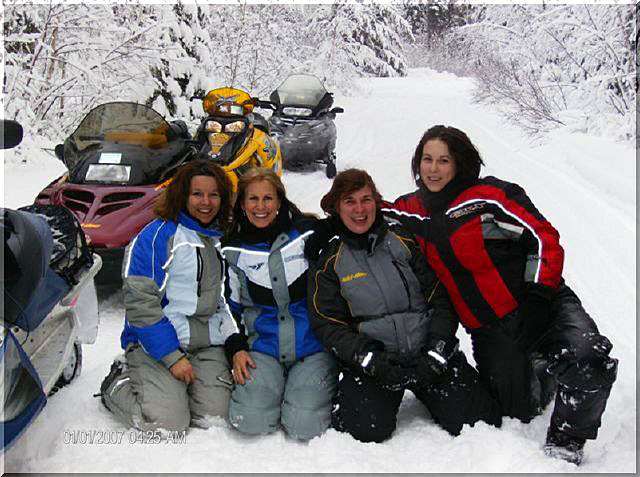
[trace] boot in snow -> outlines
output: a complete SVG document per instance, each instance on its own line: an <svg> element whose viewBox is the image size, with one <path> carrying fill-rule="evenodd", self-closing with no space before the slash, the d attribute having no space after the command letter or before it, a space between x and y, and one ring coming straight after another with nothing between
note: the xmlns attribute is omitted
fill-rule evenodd
<svg viewBox="0 0 640 477"><path fill-rule="evenodd" d="M561 459L579 466L584 456L583 448L586 440L571 436L560 430L550 427L547 433L546 442L544 446L544 453L549 457Z"/></svg>
<svg viewBox="0 0 640 477"><path fill-rule="evenodd" d="M105 397L111 388L113 383L122 375L126 368L126 364L123 357L117 357L112 364L110 370L108 374L103 380L100 386L100 394L102 403L107 409L111 411L107 405L105 401Z"/></svg>

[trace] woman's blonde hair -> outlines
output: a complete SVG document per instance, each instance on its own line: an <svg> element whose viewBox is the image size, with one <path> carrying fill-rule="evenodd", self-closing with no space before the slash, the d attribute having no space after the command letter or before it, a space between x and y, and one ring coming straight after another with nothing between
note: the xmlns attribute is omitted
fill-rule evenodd
<svg viewBox="0 0 640 477"><path fill-rule="evenodd" d="M242 206L245 199L247 190L250 184L257 182L265 181L271 184L276 191L279 200L281 204L287 204L289 209L295 216L308 215L301 212L296 205L291 202L286 196L286 190L280 178L275 172L270 169L262 168L252 168L239 177L235 205L233 211L233 217L235 222L239 221L243 213Z"/></svg>

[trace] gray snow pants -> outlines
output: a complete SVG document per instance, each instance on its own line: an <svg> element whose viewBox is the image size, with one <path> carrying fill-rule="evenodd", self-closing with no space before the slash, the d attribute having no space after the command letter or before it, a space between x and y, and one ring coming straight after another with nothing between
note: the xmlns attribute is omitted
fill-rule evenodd
<svg viewBox="0 0 640 477"><path fill-rule="evenodd" d="M333 357L325 352L316 353L285 366L274 358L262 353L251 351L250 354L257 364L255 369L250 368L251 378L243 385L236 384L231 396L229 411L229 421L235 428L244 433L255 435L267 434L276 431L281 423L288 435L301 440L308 440L321 434L329 427L331 420L331 401L336 388L337 378L337 370Z"/></svg>
<svg viewBox="0 0 640 477"><path fill-rule="evenodd" d="M179 431L187 429L191 423L206 427L208 418L216 416L226 418L232 385L231 375L222 346L214 346L201 349L187 355L196 375L196 381L189 385L175 378L163 364L149 356L139 345L131 345L125 353L127 368L123 373L110 387L104 396L107 406L122 423L144 431L162 429L169 431Z"/></svg>

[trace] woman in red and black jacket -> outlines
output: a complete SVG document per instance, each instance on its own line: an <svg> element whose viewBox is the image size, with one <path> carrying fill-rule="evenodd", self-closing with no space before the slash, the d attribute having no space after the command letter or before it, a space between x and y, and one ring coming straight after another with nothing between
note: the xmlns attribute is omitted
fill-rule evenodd
<svg viewBox="0 0 640 477"><path fill-rule="evenodd" d="M397 199L393 205L407 227L416 234L427 260L445 286L461 322L471 336L474 356L481 376L485 379L501 404L504 415L516 417L527 423L556 391L555 405L545 444L545 453L579 464L582 458L585 439L595 439L617 369L617 360L608 356L612 344L601 334L575 294L564 282L562 276L564 253L556 230L535 207L520 186L492 177L478 178L483 160L467 135L459 129L438 125L425 132L416 148L410 168L419 189ZM552 384L550 392L532 392L532 382L539 386ZM536 373L544 377L540 382L536 378Z"/></svg>

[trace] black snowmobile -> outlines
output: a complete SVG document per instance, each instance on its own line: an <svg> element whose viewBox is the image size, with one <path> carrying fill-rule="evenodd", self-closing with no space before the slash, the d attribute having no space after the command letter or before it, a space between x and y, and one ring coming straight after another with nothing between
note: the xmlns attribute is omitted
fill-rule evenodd
<svg viewBox="0 0 640 477"><path fill-rule="evenodd" d="M336 114L344 112L343 108L337 107L330 109L333 103L333 95L327 91L319 79L313 75L303 74L295 74L288 77L270 96L270 102L274 111L269 121L272 133L280 144L284 168L290 170L300 169L316 164L326 164L326 177L333 178L336 174L336 158L335 151L337 131L334 122Z"/></svg>

